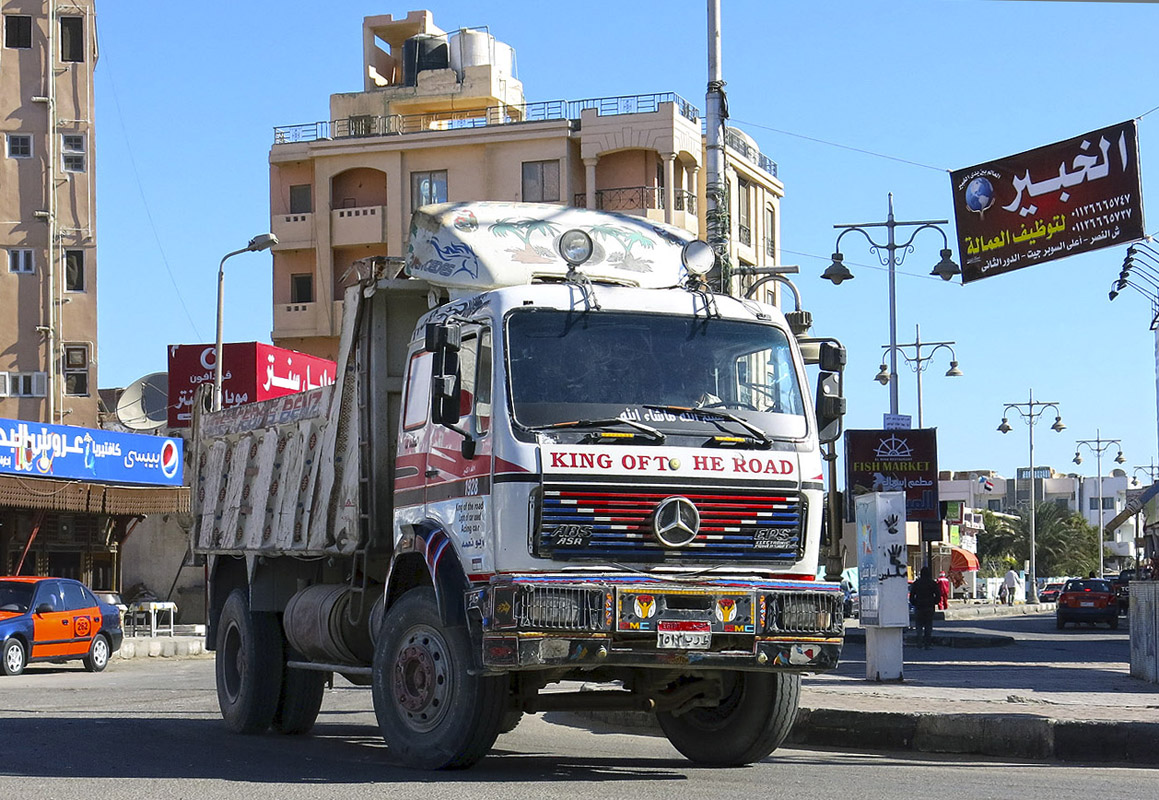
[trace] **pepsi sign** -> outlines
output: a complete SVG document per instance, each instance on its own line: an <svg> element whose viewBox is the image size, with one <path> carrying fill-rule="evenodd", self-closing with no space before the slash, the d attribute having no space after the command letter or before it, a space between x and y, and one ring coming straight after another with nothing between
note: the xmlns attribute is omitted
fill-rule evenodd
<svg viewBox="0 0 1159 800"><path fill-rule="evenodd" d="M120 484L179 486L183 485L183 441L177 438L117 432L71 426L53 425L0 418L0 474L13 474L26 476Z"/></svg>

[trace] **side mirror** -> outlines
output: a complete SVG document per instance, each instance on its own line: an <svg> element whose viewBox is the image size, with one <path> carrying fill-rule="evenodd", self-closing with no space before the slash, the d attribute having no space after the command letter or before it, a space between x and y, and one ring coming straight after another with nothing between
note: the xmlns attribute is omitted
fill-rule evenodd
<svg viewBox="0 0 1159 800"><path fill-rule="evenodd" d="M446 323L428 323L425 330L425 348L433 354L432 375L432 419L437 425L454 426L461 420L460 401L461 382L459 374L459 353L461 346L461 328L457 325Z"/></svg>
<svg viewBox="0 0 1159 800"><path fill-rule="evenodd" d="M821 370L827 372L842 372L846 363L846 351L844 347L838 343L831 341L822 341L819 348L818 361Z"/></svg>
<svg viewBox="0 0 1159 800"><path fill-rule="evenodd" d="M835 442L841 435L843 417L846 411L846 399L842 396L841 373L831 372L821 372L818 378L816 397L816 415L818 427L818 436L821 443Z"/></svg>
<svg viewBox="0 0 1159 800"><path fill-rule="evenodd" d="M37 614L54 613L56 609L53 604L45 602L40 604L36 607L35 612Z"/></svg>

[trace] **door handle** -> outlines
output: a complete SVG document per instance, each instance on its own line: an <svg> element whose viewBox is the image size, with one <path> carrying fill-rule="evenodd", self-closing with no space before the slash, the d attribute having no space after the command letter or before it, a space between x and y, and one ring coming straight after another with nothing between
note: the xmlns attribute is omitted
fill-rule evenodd
<svg viewBox="0 0 1159 800"><path fill-rule="evenodd" d="M64 619L66 620L61 620L62 625L64 625L66 626L70 624L70 620Z"/></svg>

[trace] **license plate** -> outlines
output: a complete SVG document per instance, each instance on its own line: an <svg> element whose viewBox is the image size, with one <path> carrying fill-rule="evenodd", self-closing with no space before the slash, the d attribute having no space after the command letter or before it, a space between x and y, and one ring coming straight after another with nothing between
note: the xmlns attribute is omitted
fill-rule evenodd
<svg viewBox="0 0 1159 800"><path fill-rule="evenodd" d="M711 632L673 631L659 631L657 645L661 649L696 650L705 650L710 647L711 639Z"/></svg>
<svg viewBox="0 0 1159 800"><path fill-rule="evenodd" d="M1083 607L1093 607L1095 602L1091 601L1082 601L1084 602L1080 602L1080 606Z"/></svg>
<svg viewBox="0 0 1159 800"><path fill-rule="evenodd" d="M710 648L711 639L711 626L709 622L688 621L662 621L658 622L657 645L660 649L701 650Z"/></svg>

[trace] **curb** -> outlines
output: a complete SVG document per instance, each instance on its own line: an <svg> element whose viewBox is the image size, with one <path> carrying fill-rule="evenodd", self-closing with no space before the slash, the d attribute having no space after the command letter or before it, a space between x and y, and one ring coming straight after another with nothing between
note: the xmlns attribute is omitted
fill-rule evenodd
<svg viewBox="0 0 1159 800"><path fill-rule="evenodd" d="M122 660L150 657L154 658L201 657L212 655L205 647L204 639L200 637L173 637L143 638L125 637L122 642L120 649L114 654L114 658Z"/></svg>
<svg viewBox="0 0 1159 800"><path fill-rule="evenodd" d="M1028 761L1109 762L1159 765L1159 723L1082 721L1069 721L1013 714L939 714L900 712L878 712L800 708L794 725L786 740L787 745L840 749L978 755ZM596 724L602 729L642 735L663 735L652 712L617 711L613 712L558 712L547 720L573 725L575 720Z"/></svg>

